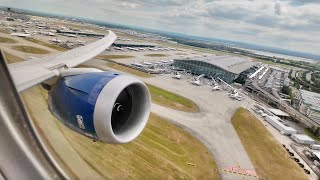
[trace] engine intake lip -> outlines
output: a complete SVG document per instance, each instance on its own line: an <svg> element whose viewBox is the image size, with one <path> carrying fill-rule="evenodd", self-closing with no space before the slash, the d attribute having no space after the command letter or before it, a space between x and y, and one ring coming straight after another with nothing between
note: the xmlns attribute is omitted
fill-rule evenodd
<svg viewBox="0 0 320 180"><path fill-rule="evenodd" d="M103 142L116 144L129 142L136 138L140 134L144 128L148 120L151 108L150 94L145 84L139 80L133 77L126 75L119 75L110 81L104 86L97 99L94 110L94 127L97 135ZM124 124L115 132L112 126L112 113L115 103L119 96L121 92L125 91L126 89L130 92L132 103L130 114Z"/></svg>

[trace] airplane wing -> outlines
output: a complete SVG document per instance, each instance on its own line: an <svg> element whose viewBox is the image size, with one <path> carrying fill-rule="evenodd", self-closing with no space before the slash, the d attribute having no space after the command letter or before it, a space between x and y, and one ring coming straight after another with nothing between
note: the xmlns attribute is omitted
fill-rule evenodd
<svg viewBox="0 0 320 180"><path fill-rule="evenodd" d="M93 58L102 52L110 46L114 42L117 37L111 30L106 37L88 45L80 47L64 52L50 56L42 57L44 58L34 59L22 62L11 64L8 65L12 77L19 93L33 86L60 74L58 69L65 68L69 68L74 67L84 62Z"/></svg>

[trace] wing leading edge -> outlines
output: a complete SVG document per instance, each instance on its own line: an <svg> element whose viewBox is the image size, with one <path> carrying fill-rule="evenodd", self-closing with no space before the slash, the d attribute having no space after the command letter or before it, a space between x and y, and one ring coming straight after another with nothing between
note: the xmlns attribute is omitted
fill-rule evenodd
<svg viewBox="0 0 320 180"><path fill-rule="evenodd" d="M17 89L19 93L33 86L60 74L59 69L64 68L70 68L74 67L91 59L98 55L106 49L113 44L117 37L111 30L107 36L101 39L88 45L77 48L64 52L50 56L45 57L12 64L9 64L9 69Z"/></svg>

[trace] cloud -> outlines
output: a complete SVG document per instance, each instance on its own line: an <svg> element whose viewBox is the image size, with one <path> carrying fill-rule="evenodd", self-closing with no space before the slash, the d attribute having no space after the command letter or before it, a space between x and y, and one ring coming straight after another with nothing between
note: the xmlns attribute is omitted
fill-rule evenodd
<svg viewBox="0 0 320 180"><path fill-rule="evenodd" d="M174 6L180 6L186 4L187 4L192 1L190 0L123 0L120 2L127 3L131 4L130 3L142 6L150 7L153 6L163 6L167 7Z"/></svg>
<svg viewBox="0 0 320 180"><path fill-rule="evenodd" d="M122 1L121 6L131 8L133 9L137 7L138 6L140 5L136 3L124 2L123 2Z"/></svg>
<svg viewBox="0 0 320 180"><path fill-rule="evenodd" d="M66 1L60 0L31 0L27 1L15 0L0 0L0 5L40 11L65 15L69 15L112 22L162 30L171 31L193 35L227 39L271 46L286 48L294 48L298 50L313 52L317 53L320 48L320 0L230 0L226 1L220 0L116 0L70 0Z"/></svg>
<svg viewBox="0 0 320 180"><path fill-rule="evenodd" d="M279 1L276 1L274 8L275 10L275 14L277 15L281 15L281 5Z"/></svg>
<svg viewBox="0 0 320 180"><path fill-rule="evenodd" d="M319 4L320 2L319 0L283 0L281 1L286 1L290 3L291 5L296 6L301 6L307 4Z"/></svg>

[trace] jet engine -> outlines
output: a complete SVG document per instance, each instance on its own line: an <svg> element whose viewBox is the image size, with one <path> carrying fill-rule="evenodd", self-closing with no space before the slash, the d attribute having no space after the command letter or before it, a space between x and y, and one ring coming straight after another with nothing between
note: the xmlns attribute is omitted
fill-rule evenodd
<svg viewBox="0 0 320 180"><path fill-rule="evenodd" d="M150 95L148 89L144 83L137 79L127 75L123 75L111 72L94 72L60 77L50 91L48 101L50 111L64 124L73 130L92 139L114 144L121 143L126 143L131 141L137 137L143 130L148 120L151 106Z"/></svg>

